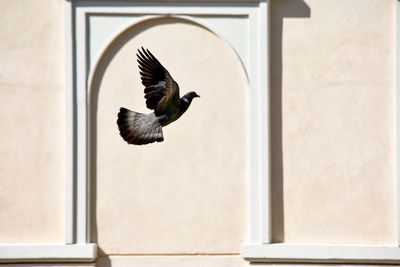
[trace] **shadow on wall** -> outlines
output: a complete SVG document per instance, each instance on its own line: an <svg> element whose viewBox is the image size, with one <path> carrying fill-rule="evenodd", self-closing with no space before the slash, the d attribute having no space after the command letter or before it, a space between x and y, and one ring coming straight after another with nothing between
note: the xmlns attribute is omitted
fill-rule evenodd
<svg viewBox="0 0 400 267"><path fill-rule="evenodd" d="M97 213L97 122L98 100L99 92L105 72L106 72L109 65L121 49L133 38L137 35L156 25L180 23L194 25L198 27L201 27L214 34L208 29L202 26L183 19L167 17L169 18L160 18L150 19L134 25L116 38L101 58L93 77L89 95L90 103L90 124L89 128L91 129L90 138L90 186L91 190L90 209L91 213L90 242L98 244ZM110 259L102 249L101 247L98 247L98 251L99 257L96 262L99 266L108 267L112 265Z"/></svg>
<svg viewBox="0 0 400 267"><path fill-rule="evenodd" d="M284 189L283 185L284 181L283 165L282 128L282 41L284 22L284 18L309 18L311 15L311 11L308 5L302 0L272 0L270 8L270 68L271 90L270 94L271 116L271 162L271 173L272 215L272 242L284 242Z"/></svg>

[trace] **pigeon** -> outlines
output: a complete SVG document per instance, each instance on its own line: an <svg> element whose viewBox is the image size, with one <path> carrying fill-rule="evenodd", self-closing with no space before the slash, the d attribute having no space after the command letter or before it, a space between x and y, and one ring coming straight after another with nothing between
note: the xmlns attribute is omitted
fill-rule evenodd
<svg viewBox="0 0 400 267"><path fill-rule="evenodd" d="M175 121L183 115L191 104L193 99L200 96L194 91L189 92L180 98L179 87L170 74L150 51L142 47L142 50L138 49L137 57L142 83L144 86L144 96L147 108L155 111L149 114L145 114L133 111L123 107L120 108L118 115L117 123L120 135L128 144L141 145L157 142L162 142L164 139L162 128Z"/></svg>

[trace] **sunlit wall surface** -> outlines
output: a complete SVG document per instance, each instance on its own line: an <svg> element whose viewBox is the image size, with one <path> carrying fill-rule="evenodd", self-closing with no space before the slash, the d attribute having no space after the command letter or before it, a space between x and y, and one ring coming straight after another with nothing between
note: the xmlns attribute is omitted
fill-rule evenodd
<svg viewBox="0 0 400 267"><path fill-rule="evenodd" d="M396 243L395 138L394 134L395 108L395 43L395 2L374 0L368 1L308 1L272 1L271 18L272 29L271 44L271 82L273 114L272 139L273 180L275 240L295 243L392 244Z"/></svg>
<svg viewBox="0 0 400 267"><path fill-rule="evenodd" d="M179 20L164 20L145 24L131 30L132 38L118 50L109 62L102 79L98 95L97 116L96 221L94 226L99 245L104 252L112 254L185 253L239 253L241 244L245 241L246 222L247 146L246 128L247 80L240 62L228 44L211 32L199 26ZM179 84L181 95L194 89L201 97L194 99L189 109L179 120L163 129L165 142L144 146L132 146L123 141L116 126L116 115L121 105L139 112L150 113L146 108L135 53L142 46L151 50Z"/></svg>

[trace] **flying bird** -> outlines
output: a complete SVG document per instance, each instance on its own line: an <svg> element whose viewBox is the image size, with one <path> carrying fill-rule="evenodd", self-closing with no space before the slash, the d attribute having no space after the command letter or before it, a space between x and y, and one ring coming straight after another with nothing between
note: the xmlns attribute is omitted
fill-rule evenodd
<svg viewBox="0 0 400 267"><path fill-rule="evenodd" d="M123 107L120 108L117 122L119 130L121 136L128 144L141 145L157 142L161 142L165 139L161 128L179 119L182 115L189 107L193 99L200 96L196 92L192 91L180 98L179 87L170 74L149 50L142 47L142 51L138 49L137 58L139 66L142 84L144 85L144 96L147 108L154 111L149 114L145 114L133 111Z"/></svg>

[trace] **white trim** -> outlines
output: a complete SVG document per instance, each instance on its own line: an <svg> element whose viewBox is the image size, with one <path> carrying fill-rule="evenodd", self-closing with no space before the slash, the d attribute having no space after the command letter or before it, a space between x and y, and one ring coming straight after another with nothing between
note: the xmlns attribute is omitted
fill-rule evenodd
<svg viewBox="0 0 400 267"><path fill-rule="evenodd" d="M89 218L88 202L90 189L88 185L90 180L89 165L91 156L90 141L90 118L92 87L92 81L101 59L119 39L118 37L137 24L146 20L162 17L173 17L194 22L209 29L228 43L242 63L249 82L249 110L248 114L250 147L250 166L249 175L251 186L251 206L256 208L251 208L251 241L265 241L270 239L269 226L269 204L265 210L264 202L269 200L269 164L265 164L269 161L269 97L267 41L267 0L249 2L219 3L211 2L199 4L192 1L188 5L181 1L172 3L154 2L139 3L132 1L76 1L75 12L75 26L76 62L74 66L76 74L76 119L74 118L77 131L75 142L77 146L77 161L75 167L77 171L76 199L76 239L78 243L83 243L88 240ZM91 16L113 16L115 20L106 20L107 26L107 32L101 32L104 27L100 28L100 35L96 35L96 22L90 25L91 33L88 37L86 30L90 21ZM232 23L237 22L239 17L244 20L244 31L240 35L227 24L228 19Z"/></svg>
<svg viewBox="0 0 400 267"><path fill-rule="evenodd" d="M98 53L91 61L91 66L88 75L88 90L92 89L94 75L98 69L103 55L107 53L107 49L109 49L122 34L127 31L135 25L139 24L155 19L162 19L167 17L185 20L185 21L189 21L202 26L207 26L210 30L212 27L209 25L204 25L204 21L197 19L191 17L186 15L173 15L165 16L159 14L155 15L144 15L136 20L133 25L131 22L121 27L113 33L103 45L102 47L98 48ZM214 33L220 38L224 40L226 43L230 44L229 41L224 38L224 36L214 29L213 29ZM247 70L246 66L248 64L242 61L241 61L244 71ZM238 53L236 53L239 59L242 59ZM230 46L235 53L234 47ZM246 77L249 78L247 71L246 73ZM89 96L91 93L89 90Z"/></svg>
<svg viewBox="0 0 400 267"><path fill-rule="evenodd" d="M326 245L284 244L254 245L247 245L242 248L242 254L245 259L254 262L274 262L321 263L400 263L400 248L395 246L374 246L352 245Z"/></svg>
<svg viewBox="0 0 400 267"><path fill-rule="evenodd" d="M395 75L396 79L396 101L395 105L396 109L396 123L395 121L396 127L396 173L397 177L396 178L397 186L396 190L397 196L397 241L400 246L400 0L396 0L396 26L395 30L396 38L395 36L396 48L396 58L395 67L396 71Z"/></svg>
<svg viewBox="0 0 400 267"><path fill-rule="evenodd" d="M95 244L68 245L58 244L0 244L0 263L9 262L83 262L93 262L97 256L97 249Z"/></svg>
<svg viewBox="0 0 400 267"><path fill-rule="evenodd" d="M86 18L84 13L77 8L75 8L75 35L76 63L75 67L76 77L76 86L75 90L76 94L76 119L75 123L77 128L76 133L76 172L76 208L75 212L76 220L76 243L85 243L90 240L89 233L90 226L88 221L89 211L88 209L90 196L89 197L88 184L89 184L88 173L89 168L88 164L87 143L88 138L87 125L87 104L86 79L87 76L86 71L87 67L86 62ZM80 1L76 1L76 6Z"/></svg>
<svg viewBox="0 0 400 267"><path fill-rule="evenodd" d="M74 108L74 84L73 61L73 43L72 39L73 34L72 5L71 1L64 1L64 7L65 39L65 89L66 93L65 95L66 103L66 146L65 148L66 152L66 163L65 194L65 231L64 236L66 244L72 244L74 241L74 187L74 165L73 161L74 155L74 125L73 116Z"/></svg>
<svg viewBox="0 0 400 267"><path fill-rule="evenodd" d="M260 79L260 92L261 120L266 123L261 124L260 153L260 159L264 161L260 163L260 176L262 180L259 190L260 190L260 200L262 204L261 213L261 241L264 243L270 243L272 238L271 229L271 196L270 192L271 184L271 179L270 175L271 171L270 162L271 164L270 156L271 152L270 141L270 102L269 69L269 51L268 47L269 25L268 17L269 7L266 0L260 1L259 18L260 22L259 35L261 39L259 49L260 58L259 63L259 76L265 77L264 79Z"/></svg>
<svg viewBox="0 0 400 267"><path fill-rule="evenodd" d="M99 60L119 35L139 21L160 16L173 16L193 21L211 30L227 42L239 57L249 80L249 130L251 163L250 174L252 195L251 206L256 208L251 211L252 230L251 240L256 241L262 236L261 241L269 241L269 208L265 209L264 201L269 201L269 164L265 165L269 160L269 103L267 39L267 0L243 1L239 0L205 1L160 1L156 2L120 1L65 0L66 72L66 102L67 108L66 133L67 145L65 215L65 243L70 244L84 244L90 241L90 209L89 205L90 193L90 130L91 80ZM92 51L89 43L93 41L86 31L89 16L93 14L126 17L126 15L141 16L136 22L132 20L118 25L112 25L113 31L107 34L107 40L102 40L96 48L100 50ZM65 260L83 258L70 255L71 249L86 245L59 246L55 245L22 246L27 249L29 253L24 256L16 252L6 253L5 257L16 261L48 258ZM247 33L239 36L233 35L220 18L226 19L227 16L244 16L248 24L246 28ZM20 250L21 246L12 246L4 245L5 250ZM234 42L242 42L243 46L235 46Z"/></svg>

